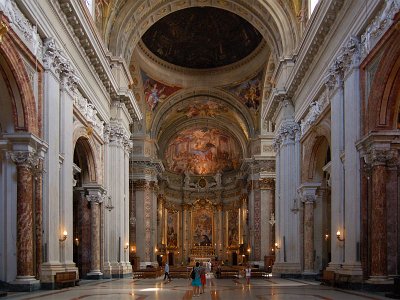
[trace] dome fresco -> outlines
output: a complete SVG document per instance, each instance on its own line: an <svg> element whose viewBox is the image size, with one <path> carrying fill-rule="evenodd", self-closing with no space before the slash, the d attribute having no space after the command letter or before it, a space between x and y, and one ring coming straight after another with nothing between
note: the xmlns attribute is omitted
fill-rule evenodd
<svg viewBox="0 0 400 300"><path fill-rule="evenodd" d="M148 29L142 38L144 43L148 49L161 59L178 66L199 69L216 68L234 63L244 58L254 51L260 43L262 39L261 34L248 22L239 16L226 10L209 7L194 7L180 10L170 14L160 20Z"/></svg>
<svg viewBox="0 0 400 300"><path fill-rule="evenodd" d="M166 149L164 158L168 170L175 173L182 173L187 172L198 175L214 174L218 172L231 171L237 169L240 164L241 155L239 146L235 139L228 134L219 129L215 128L201 127L203 128L192 128L184 130L179 133L171 139Z"/></svg>

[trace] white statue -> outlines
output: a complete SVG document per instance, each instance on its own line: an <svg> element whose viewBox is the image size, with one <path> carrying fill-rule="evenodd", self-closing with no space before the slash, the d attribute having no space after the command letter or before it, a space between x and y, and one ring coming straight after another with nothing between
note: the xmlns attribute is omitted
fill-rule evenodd
<svg viewBox="0 0 400 300"><path fill-rule="evenodd" d="M216 184L217 187L220 187L221 185L221 179L222 175L220 171L220 169L215 175L214 177Z"/></svg>
<svg viewBox="0 0 400 300"><path fill-rule="evenodd" d="M189 172L187 169L184 174L185 175L184 180L184 185L185 187L189 187L190 181L190 177Z"/></svg>

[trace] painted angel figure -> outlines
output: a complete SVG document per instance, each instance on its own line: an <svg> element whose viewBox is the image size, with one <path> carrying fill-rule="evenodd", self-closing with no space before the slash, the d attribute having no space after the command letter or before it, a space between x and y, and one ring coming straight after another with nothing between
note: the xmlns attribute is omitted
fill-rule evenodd
<svg viewBox="0 0 400 300"><path fill-rule="evenodd" d="M157 105L160 100L161 99L165 97L166 96L162 94L165 88L165 87L160 88L162 89L158 89L157 84L158 83L154 83L154 84L151 88L146 94L147 94L147 101L149 105L151 110L153 111Z"/></svg>

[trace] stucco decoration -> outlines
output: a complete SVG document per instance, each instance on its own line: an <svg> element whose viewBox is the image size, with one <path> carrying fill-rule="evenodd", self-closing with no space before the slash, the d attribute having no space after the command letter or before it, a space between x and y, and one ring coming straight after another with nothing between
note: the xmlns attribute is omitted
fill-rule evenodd
<svg viewBox="0 0 400 300"><path fill-rule="evenodd" d="M175 173L180 173L189 172L196 175L213 174L218 172L231 171L239 168L241 154L238 149L240 148L236 140L226 133L219 129L215 128L201 127L203 128L192 128L184 130L171 139L165 152L165 161L168 170Z"/></svg>

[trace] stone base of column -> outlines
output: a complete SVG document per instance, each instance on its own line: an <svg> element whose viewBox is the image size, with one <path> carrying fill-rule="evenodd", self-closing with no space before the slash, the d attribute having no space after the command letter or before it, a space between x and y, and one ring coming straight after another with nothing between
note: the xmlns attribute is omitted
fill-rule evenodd
<svg viewBox="0 0 400 300"><path fill-rule="evenodd" d="M306 270L301 273L301 277L304 279L312 279L312 280L316 279L316 277L320 274L316 272L313 271L315 270Z"/></svg>
<svg viewBox="0 0 400 300"><path fill-rule="evenodd" d="M130 263L128 262L121 262L117 263L111 263L110 270L111 268L111 277L114 278L124 278L131 277L132 275L132 267Z"/></svg>
<svg viewBox="0 0 400 300"><path fill-rule="evenodd" d="M370 276L366 283L376 285L390 285L394 284L394 280L389 278L388 276Z"/></svg>
<svg viewBox="0 0 400 300"><path fill-rule="evenodd" d="M342 264L338 263L335 263L331 262L328 264L328 268L327 266L326 270L331 271L332 271L336 272L342 268Z"/></svg>
<svg viewBox="0 0 400 300"><path fill-rule="evenodd" d="M301 268L300 263L279 262L276 262L273 266L272 270L272 274L274 275L278 275L283 278L297 278L301 277Z"/></svg>
<svg viewBox="0 0 400 300"><path fill-rule="evenodd" d="M103 272L103 279L108 279L112 278L112 268L111 263L107 262L108 263L104 263Z"/></svg>
<svg viewBox="0 0 400 300"><path fill-rule="evenodd" d="M103 273L98 270L93 270L86 274L86 279L92 280L96 280L103 279Z"/></svg>
<svg viewBox="0 0 400 300"><path fill-rule="evenodd" d="M40 277L41 284L41 288L44 289L55 289L54 277L56 273L65 271L65 267L60 263L43 263L41 267L41 279Z"/></svg>
<svg viewBox="0 0 400 300"><path fill-rule="evenodd" d="M16 280L10 283L9 286L10 290L14 292L31 292L37 290L39 290L41 287L40 281L38 280L33 276L17 276Z"/></svg>
<svg viewBox="0 0 400 300"><path fill-rule="evenodd" d="M351 282L362 282L363 280L363 272L361 264L362 263L356 262L352 263L347 263L343 264L342 269L337 271L337 273L342 274L346 274L351 276Z"/></svg>

